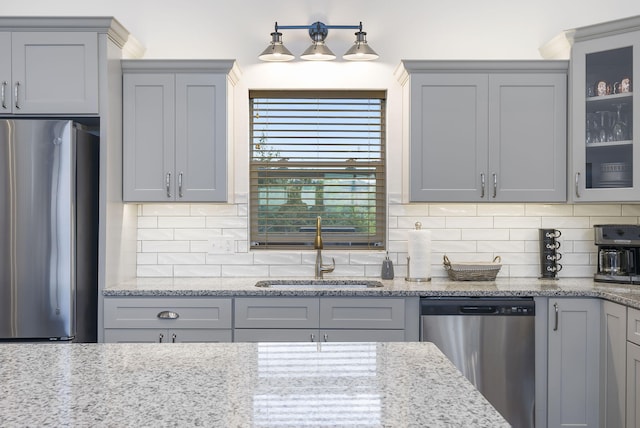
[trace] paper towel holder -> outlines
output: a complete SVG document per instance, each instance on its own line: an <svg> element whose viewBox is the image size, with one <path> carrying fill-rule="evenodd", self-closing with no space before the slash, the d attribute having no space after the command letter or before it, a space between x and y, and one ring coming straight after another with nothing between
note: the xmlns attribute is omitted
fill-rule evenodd
<svg viewBox="0 0 640 428"><path fill-rule="evenodd" d="M421 278L417 278L411 277L410 268L410 256L407 256L407 274L405 278L406 281L413 282L427 282L431 281L431 277ZM421 221L420 223L419 221L415 223L415 228L416 230L420 230L422 226Z"/></svg>
<svg viewBox="0 0 640 428"><path fill-rule="evenodd" d="M406 281L413 282L427 282L431 281L431 277L421 278L415 278L411 277L410 270L410 256L407 256L407 274L405 278Z"/></svg>

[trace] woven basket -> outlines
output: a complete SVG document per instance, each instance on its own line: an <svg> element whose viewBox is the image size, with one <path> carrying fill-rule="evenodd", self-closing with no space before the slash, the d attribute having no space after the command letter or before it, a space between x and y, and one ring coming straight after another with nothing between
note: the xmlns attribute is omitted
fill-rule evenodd
<svg viewBox="0 0 640 428"><path fill-rule="evenodd" d="M501 267L501 260L500 256L496 256L493 260L493 262L467 262L451 263L447 256L444 254L444 266L448 273L449 279L456 281L491 281L495 279Z"/></svg>

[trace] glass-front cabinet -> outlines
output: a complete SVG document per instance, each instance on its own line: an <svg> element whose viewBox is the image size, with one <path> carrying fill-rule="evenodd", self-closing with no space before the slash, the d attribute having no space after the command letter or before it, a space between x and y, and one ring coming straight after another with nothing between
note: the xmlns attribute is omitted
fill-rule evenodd
<svg viewBox="0 0 640 428"><path fill-rule="evenodd" d="M571 58L571 87L572 93L571 134L573 186L569 193L573 201L640 201L640 137L634 130L634 124L638 122L638 98L634 93L634 87L640 72L640 31L625 31L620 26L630 24L625 21L603 24L575 30Z"/></svg>

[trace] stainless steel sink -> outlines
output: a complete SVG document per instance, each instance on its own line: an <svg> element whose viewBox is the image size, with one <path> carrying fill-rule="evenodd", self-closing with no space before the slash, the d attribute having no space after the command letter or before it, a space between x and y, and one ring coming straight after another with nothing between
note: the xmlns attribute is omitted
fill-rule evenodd
<svg viewBox="0 0 640 428"><path fill-rule="evenodd" d="M330 288L353 289L362 289L383 287L383 285L380 281L366 280L338 280L323 279L319 280L268 280L260 281L255 284L256 287L272 288L277 289L290 289L310 287L323 287Z"/></svg>

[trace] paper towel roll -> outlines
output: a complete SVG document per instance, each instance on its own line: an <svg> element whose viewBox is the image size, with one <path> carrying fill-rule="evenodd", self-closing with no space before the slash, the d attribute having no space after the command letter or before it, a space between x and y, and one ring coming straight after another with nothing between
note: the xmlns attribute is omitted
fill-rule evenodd
<svg viewBox="0 0 640 428"><path fill-rule="evenodd" d="M419 281L422 280L429 280L431 276L431 231L418 229L408 231L408 256L409 258L407 279Z"/></svg>

